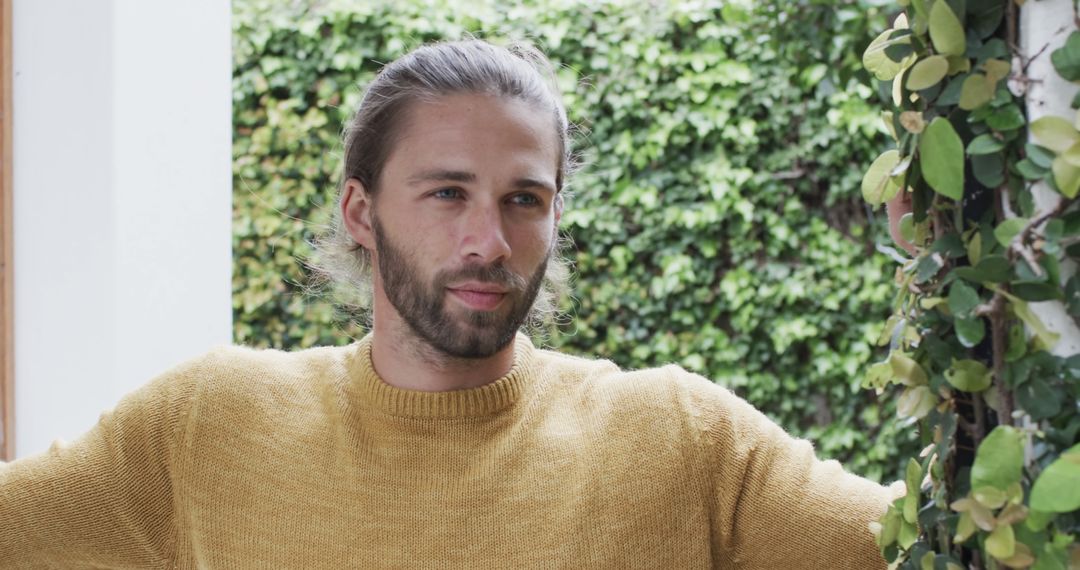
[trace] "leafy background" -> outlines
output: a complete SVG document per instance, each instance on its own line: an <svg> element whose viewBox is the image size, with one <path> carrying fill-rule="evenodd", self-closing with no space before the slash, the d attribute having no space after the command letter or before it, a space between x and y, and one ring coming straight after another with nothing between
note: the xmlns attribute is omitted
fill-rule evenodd
<svg viewBox="0 0 1080 570"><path fill-rule="evenodd" d="M865 49L863 63L879 82L885 121L897 146L876 157L862 183L863 196L872 205L904 192L911 212L900 218L899 229L912 254L898 273L898 293L888 327L894 330L887 359L868 368L867 383L881 391L896 384L898 414L917 425L926 450L906 462L905 492L872 527L885 560L899 569L1023 568L1054 570L1080 567L1080 369L1080 354L1075 353L1073 326L1080 313L1080 278L1074 272L1080 257L1080 132L1076 120L1080 97L1074 97L1069 112L1046 102L1076 93L1076 85L1053 87L1057 78L1080 83L1080 31L1075 30L1076 3L1056 4L1057 13L1021 19L1014 0L914 0L895 4L905 11ZM1040 56L1050 60L1052 70L1033 65ZM1065 321L1051 328L1045 318L1052 315ZM1073 22L1049 32L1056 19ZM1033 47L1019 53L1020 37Z"/></svg>
<svg viewBox="0 0 1080 570"><path fill-rule="evenodd" d="M576 144L587 165L572 183L563 229L574 243L566 253L577 269L574 292L565 307L573 320L541 336L547 345L571 353L608 358L629 369L675 362L731 388L795 434L815 440L820 455L841 460L850 470L879 481L900 478L900 458L915 453L914 434L893 420L895 405L860 387L890 306L894 262L875 248L887 242L884 219L863 206L858 189L864 168L887 143L860 55L887 20L872 1L597 2L557 0L459 4L445 0L415 0L400 3L234 0L234 340L249 345L289 348L346 343L364 333L361 322L307 291L310 280L302 263L333 206L342 151L339 132L378 67L423 42L472 34L496 41L522 37L540 45L558 65L571 120L582 128Z"/></svg>

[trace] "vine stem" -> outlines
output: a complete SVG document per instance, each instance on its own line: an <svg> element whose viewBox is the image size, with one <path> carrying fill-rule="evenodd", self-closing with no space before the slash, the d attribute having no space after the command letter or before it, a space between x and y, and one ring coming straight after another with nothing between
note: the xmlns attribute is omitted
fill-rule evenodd
<svg viewBox="0 0 1080 570"><path fill-rule="evenodd" d="M1006 40L1011 51L1015 54L1019 54L1020 50L1017 44L1018 31L1017 28L1017 3L1013 0L1007 0L1006 17L1006 33L1007 35Z"/></svg>
<svg viewBox="0 0 1080 570"><path fill-rule="evenodd" d="M1004 355L1007 349L1006 342L1006 300L1004 294L1008 284L1002 284L1001 288L996 291L990 302L976 308L976 314L988 316L991 326L992 360L992 377L1000 398L999 422L1004 425L1014 426L1015 395L1004 382ZM1036 275L1042 275L1042 269L1034 255L1025 245L1037 228L1047 220L1064 212L1073 201L1060 198L1055 206L1030 219L1011 241L1007 253L1011 261L1021 256ZM976 431L985 435L985 427L977 425L983 420L981 397L976 397ZM1001 200L995 200L998 223L1004 218L1004 205ZM1015 19L1015 6L1010 2L1009 15ZM1010 29L1010 38L1014 32L1014 29Z"/></svg>
<svg viewBox="0 0 1080 570"><path fill-rule="evenodd" d="M1001 409L998 420L1002 424L1010 426L1014 425L1013 414L1014 406L1014 393L1005 385L1004 374L1004 356L1006 349L1006 337L1005 298L1001 292L996 292L991 303L992 307L990 314L992 351L992 373L995 386L999 393ZM981 396L975 399L981 403ZM985 434L984 427L980 432Z"/></svg>
<svg viewBox="0 0 1080 570"><path fill-rule="evenodd" d="M1058 216L1066 210L1072 201L1063 198L1059 198L1055 207L1045 211L1029 220L1012 240L1009 245L1009 256L1012 261L1018 255L1024 258L1035 275L1041 277L1042 269L1035 258L1031 251L1023 245L1041 224L1052 217Z"/></svg>

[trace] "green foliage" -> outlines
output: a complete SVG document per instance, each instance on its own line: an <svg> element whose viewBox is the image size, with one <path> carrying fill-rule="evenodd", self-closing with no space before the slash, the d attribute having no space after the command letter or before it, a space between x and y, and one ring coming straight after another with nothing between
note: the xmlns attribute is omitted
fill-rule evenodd
<svg viewBox="0 0 1080 570"><path fill-rule="evenodd" d="M1075 484L1080 480L1080 443L1065 452L1051 464L1045 470L1036 482L1032 490L1031 505L1033 509L1045 512L1067 512L1080 509L1080 485Z"/></svg>
<svg viewBox="0 0 1080 570"><path fill-rule="evenodd" d="M1073 200L1080 189L1080 133L1071 121L1049 115L1028 124L1022 99L1008 88L1010 75L1017 86L1041 81L1012 68L1013 53L1016 7L1012 0L905 0L897 3L908 10L864 52L863 63L879 82L886 108L885 121L897 147L884 153L895 166L888 172L910 199L914 259L904 262L892 314L885 325L892 338L888 357L868 368L867 384L880 392L892 383L901 388L899 414L917 427L926 448L909 466L906 497L895 502L875 527L884 557L899 568L1072 568L1080 555L1080 445L1080 356L1052 354L1059 339L1029 306L1029 302L1066 301L1060 307L1075 319L1080 284L1061 270L1080 261L1080 214ZM1080 33L1075 32L1051 57L1057 72L1068 80L1079 80ZM1060 195L1039 210L1032 195L1037 183ZM878 184L884 174L877 160L864 174L863 186ZM882 203L879 194L863 195L872 206Z"/></svg>
<svg viewBox="0 0 1080 570"><path fill-rule="evenodd" d="M577 268L571 324L547 336L559 350L612 359L628 369L675 362L729 386L792 431L815 440L822 455L840 459L857 472L878 480L902 477L896 454L913 451L914 437L889 420L895 405L859 389L888 308L892 270L886 257L874 254L876 236L861 204L859 167L875 153L880 128L857 56L884 20L873 6L812 1L643 3L557 0L474 3L465 11L446 1L355 3L318 3L318 7L244 0L235 2L235 330L238 343L292 347L345 342L363 331L320 301L304 296L306 244L334 206L340 128L360 98L359 89L381 65L422 42L472 33L495 40L525 37L539 44L557 62L571 120L584 129L576 144L587 165L573 181L563 227L574 243L567 253Z"/></svg>

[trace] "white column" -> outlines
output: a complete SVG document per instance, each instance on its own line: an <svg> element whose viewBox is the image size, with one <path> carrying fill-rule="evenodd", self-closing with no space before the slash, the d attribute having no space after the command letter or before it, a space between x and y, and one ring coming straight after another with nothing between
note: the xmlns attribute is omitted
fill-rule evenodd
<svg viewBox="0 0 1080 570"><path fill-rule="evenodd" d="M1073 0L1041 0L1036 2L1026 2L1021 9L1019 35L1021 51L1026 61L1030 60L1026 75L1035 81L1031 82L1026 93L1027 111L1030 122L1043 116L1054 115L1068 119L1071 124L1077 113L1070 106L1073 97L1080 87L1061 78L1052 65L1050 55L1054 50L1062 46L1070 33L1076 29ZM1052 352L1062 356L1080 353L1080 330L1075 322L1067 313L1062 303L1055 301L1030 303L1032 309L1050 330L1057 332L1062 337ZM1061 197L1044 183L1038 183L1033 193L1037 211L1044 211L1055 207ZM1063 277L1071 276L1075 271L1076 267L1066 266L1063 270Z"/></svg>
<svg viewBox="0 0 1080 570"><path fill-rule="evenodd" d="M231 107L230 6L228 0L13 0L14 113L15 439L17 458L45 450L53 439L73 439L93 425L102 410L167 368L231 339Z"/></svg>

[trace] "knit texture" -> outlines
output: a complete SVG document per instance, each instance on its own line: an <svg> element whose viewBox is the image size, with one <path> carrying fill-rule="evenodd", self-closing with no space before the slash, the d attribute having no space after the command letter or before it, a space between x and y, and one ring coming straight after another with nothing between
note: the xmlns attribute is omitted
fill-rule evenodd
<svg viewBox="0 0 1080 570"><path fill-rule="evenodd" d="M627 373L610 364L535 349L523 335L517 338L514 366L507 376L476 389L424 393L386 385L372 369L370 336L352 345L295 352L222 348L168 372L125 398L80 440L0 467L0 568L613 568L864 569L885 568L867 525L883 513L892 494L886 488L844 472L837 462L816 460L811 444L795 439L728 390L674 366Z"/></svg>

